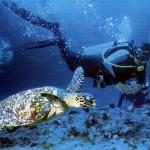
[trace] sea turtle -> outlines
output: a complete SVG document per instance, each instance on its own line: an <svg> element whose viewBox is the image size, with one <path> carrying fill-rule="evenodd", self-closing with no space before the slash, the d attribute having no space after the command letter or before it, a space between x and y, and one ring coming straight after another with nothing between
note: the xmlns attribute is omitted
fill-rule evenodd
<svg viewBox="0 0 150 150"><path fill-rule="evenodd" d="M82 68L78 67L75 72L73 76L72 80L66 90L54 87L48 86L37 88L26 90L22 92L20 92L5 99L1 101L0 102L0 128L2 129L4 128L11 129L22 126L32 125L36 123L51 119L66 112L67 111L69 107L88 107L94 105L95 105L95 101L94 97L90 94L86 93L81 93L80 90L82 86L84 79L84 72Z"/></svg>

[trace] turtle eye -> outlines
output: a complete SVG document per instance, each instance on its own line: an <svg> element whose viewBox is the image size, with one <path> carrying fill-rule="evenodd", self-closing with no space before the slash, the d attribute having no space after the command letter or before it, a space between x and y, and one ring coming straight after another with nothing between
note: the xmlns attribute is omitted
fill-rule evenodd
<svg viewBox="0 0 150 150"><path fill-rule="evenodd" d="M81 100L79 101L83 103L84 101L85 100Z"/></svg>
<svg viewBox="0 0 150 150"><path fill-rule="evenodd" d="M86 99L89 100L90 100L90 96L86 96Z"/></svg>
<svg viewBox="0 0 150 150"><path fill-rule="evenodd" d="M85 99L89 101L94 99L92 96L88 95L84 97L86 98Z"/></svg>

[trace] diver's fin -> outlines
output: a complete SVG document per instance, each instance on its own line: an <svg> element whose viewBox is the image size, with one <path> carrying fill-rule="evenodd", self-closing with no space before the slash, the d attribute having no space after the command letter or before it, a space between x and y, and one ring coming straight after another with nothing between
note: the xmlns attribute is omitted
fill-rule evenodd
<svg viewBox="0 0 150 150"><path fill-rule="evenodd" d="M72 79L68 87L67 88L67 92L71 92L69 93L76 92L80 92L81 89L83 85L84 81L84 71L82 67L78 67L75 71Z"/></svg>
<svg viewBox="0 0 150 150"><path fill-rule="evenodd" d="M58 41L56 39L52 39L50 40L40 41L27 43L25 44L24 49L27 50L33 49L44 48L50 46L56 46Z"/></svg>
<svg viewBox="0 0 150 150"><path fill-rule="evenodd" d="M11 1L8 2L4 0L2 2L4 5L5 6L11 10L17 15L26 20L32 24L38 26L51 30L55 36L56 35L60 33L57 31L59 28L59 23L55 22L51 22L47 21L46 20L41 18L37 16L32 15L30 11L26 10L23 8L19 8L15 3Z"/></svg>

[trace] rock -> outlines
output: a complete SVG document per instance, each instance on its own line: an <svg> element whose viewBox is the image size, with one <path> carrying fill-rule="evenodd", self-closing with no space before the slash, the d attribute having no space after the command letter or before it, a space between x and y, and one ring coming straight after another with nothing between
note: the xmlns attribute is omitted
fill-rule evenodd
<svg viewBox="0 0 150 150"><path fill-rule="evenodd" d="M128 125L134 125L136 123L132 122L134 121L129 118L126 118L124 121L125 124Z"/></svg>
<svg viewBox="0 0 150 150"><path fill-rule="evenodd" d="M104 139L109 140L112 138L112 134L109 132L108 132L104 134Z"/></svg>
<svg viewBox="0 0 150 150"><path fill-rule="evenodd" d="M90 112L90 109L88 108L83 108L83 109L86 113Z"/></svg>
<svg viewBox="0 0 150 150"><path fill-rule="evenodd" d="M71 111L67 114L72 115L79 114L79 112L77 111Z"/></svg>
<svg viewBox="0 0 150 150"><path fill-rule="evenodd" d="M38 143L31 143L31 145L29 146L33 147L38 146Z"/></svg>
<svg viewBox="0 0 150 150"><path fill-rule="evenodd" d="M119 138L118 135L114 135L113 138L113 139L117 140Z"/></svg>
<svg viewBox="0 0 150 150"><path fill-rule="evenodd" d="M83 131L81 135L81 137L86 138L88 138L89 134L89 132L87 131Z"/></svg>
<svg viewBox="0 0 150 150"><path fill-rule="evenodd" d="M24 136L20 137L20 141L21 140L23 144L28 145L30 145L32 143L32 139L29 137L22 137Z"/></svg>
<svg viewBox="0 0 150 150"><path fill-rule="evenodd" d="M35 125L28 127L32 130L33 129L37 129L37 126Z"/></svg>
<svg viewBox="0 0 150 150"><path fill-rule="evenodd" d="M134 106L132 103L128 108L128 111L133 111L135 107Z"/></svg>
<svg viewBox="0 0 150 150"><path fill-rule="evenodd" d="M43 143L42 145L43 149L48 150L55 145L51 143Z"/></svg>
<svg viewBox="0 0 150 150"><path fill-rule="evenodd" d="M85 123L86 124L86 128L89 128L96 125L97 123L98 125L98 120L95 118L91 118L93 119L87 119Z"/></svg>
<svg viewBox="0 0 150 150"><path fill-rule="evenodd" d="M0 148L7 147L15 145L15 140L11 139L7 137L0 137Z"/></svg>
<svg viewBox="0 0 150 150"><path fill-rule="evenodd" d="M57 126L60 126L61 124L61 122L57 120L56 120L52 122L54 123L53 124Z"/></svg>
<svg viewBox="0 0 150 150"><path fill-rule="evenodd" d="M108 106L113 109L115 108L115 105L113 103Z"/></svg>
<svg viewBox="0 0 150 150"><path fill-rule="evenodd" d="M105 113L102 114L102 119L105 120L109 120L111 118Z"/></svg>
<svg viewBox="0 0 150 150"><path fill-rule="evenodd" d="M80 135L80 131L79 131L74 127L72 127L69 131L68 135L71 136L76 137Z"/></svg>

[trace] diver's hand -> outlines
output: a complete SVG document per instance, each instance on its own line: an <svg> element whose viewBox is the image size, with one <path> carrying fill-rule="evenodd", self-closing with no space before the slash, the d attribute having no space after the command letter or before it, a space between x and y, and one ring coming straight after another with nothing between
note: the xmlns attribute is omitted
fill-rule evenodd
<svg viewBox="0 0 150 150"><path fill-rule="evenodd" d="M130 85L119 82L117 85L117 87L121 92L123 94L128 94L126 95L130 94L134 94L138 92L142 89L142 85L140 84L136 84L138 83L131 85Z"/></svg>
<svg viewBox="0 0 150 150"><path fill-rule="evenodd" d="M127 94L128 93L128 89L127 85L120 82L116 85L119 90L122 94Z"/></svg>
<svg viewBox="0 0 150 150"><path fill-rule="evenodd" d="M128 93L131 94L135 94L141 90L142 89L142 85L140 84L135 84L133 85L128 85Z"/></svg>

